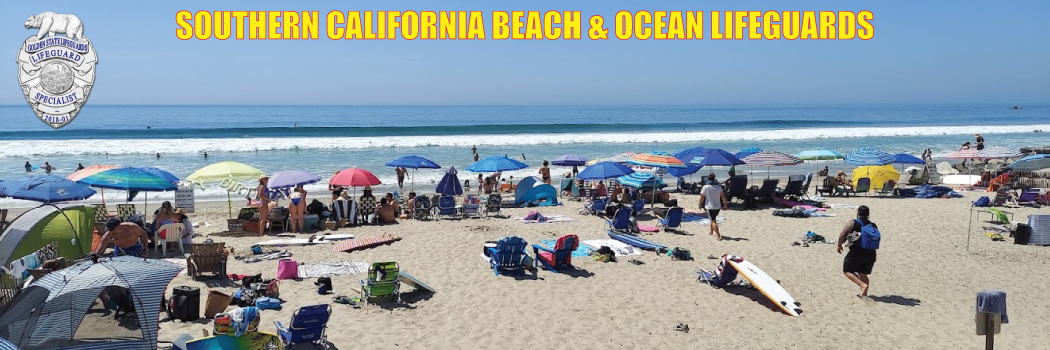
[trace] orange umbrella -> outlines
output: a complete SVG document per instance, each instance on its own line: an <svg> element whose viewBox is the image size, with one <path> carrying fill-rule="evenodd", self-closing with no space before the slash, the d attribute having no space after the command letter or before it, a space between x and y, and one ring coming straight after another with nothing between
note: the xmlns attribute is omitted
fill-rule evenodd
<svg viewBox="0 0 1050 350"><path fill-rule="evenodd" d="M644 154L636 154L630 157L627 161L627 163L638 165L647 166L669 168L686 168L687 166L680 160L672 156L648 153Z"/></svg>
<svg viewBox="0 0 1050 350"><path fill-rule="evenodd" d="M93 165L77 171L67 176L67 179L74 181L78 181L82 179L106 170L115 169L120 168L120 166L114 165ZM102 204L105 205L104 194L104 189L99 188L102 199Z"/></svg>

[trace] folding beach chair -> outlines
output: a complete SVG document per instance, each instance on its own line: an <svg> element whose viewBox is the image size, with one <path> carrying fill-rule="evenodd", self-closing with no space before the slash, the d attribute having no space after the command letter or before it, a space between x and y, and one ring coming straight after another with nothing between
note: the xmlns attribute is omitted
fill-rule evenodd
<svg viewBox="0 0 1050 350"><path fill-rule="evenodd" d="M815 187L815 193L818 195L823 193L829 196L834 196L837 192L837 180L833 177L829 176L824 178L821 185Z"/></svg>
<svg viewBox="0 0 1050 350"><path fill-rule="evenodd" d="M592 215L604 215L605 210L609 202L609 198L599 198L589 203L585 204L585 209Z"/></svg>
<svg viewBox="0 0 1050 350"><path fill-rule="evenodd" d="M345 220L345 225L350 225L356 223L357 211L356 213L357 208L356 203L352 200L339 199L332 202L332 213L334 219L338 225L341 220Z"/></svg>
<svg viewBox="0 0 1050 350"><path fill-rule="evenodd" d="M399 265L395 262L378 262L372 264L368 272L368 278L365 280L360 280L362 296L362 299L366 305L370 298L387 296L396 301L401 302L399 290Z"/></svg>
<svg viewBox="0 0 1050 350"><path fill-rule="evenodd" d="M415 204L414 213L415 219L420 220L431 217L432 212L432 208L431 204L430 197L424 196L418 196L414 198Z"/></svg>
<svg viewBox="0 0 1050 350"><path fill-rule="evenodd" d="M628 207L623 207L616 211L612 220L606 220L608 228L611 231L622 233L631 233L631 219L633 215L633 209Z"/></svg>
<svg viewBox="0 0 1050 350"><path fill-rule="evenodd" d="M896 183L894 180L887 180L883 185L878 191L877 194L881 196L891 196L895 195Z"/></svg>
<svg viewBox="0 0 1050 350"><path fill-rule="evenodd" d="M580 241L578 235L566 235L561 237L557 240L553 249L549 249L545 247L535 244L532 245L535 257L535 265L537 268L541 264L549 271L557 273L557 269L573 268L571 261L573 252L578 248Z"/></svg>
<svg viewBox="0 0 1050 350"><path fill-rule="evenodd" d="M464 217L471 216L476 217L480 217L481 214L480 209L480 198L476 195L469 195L465 197L463 207L463 213L462 213Z"/></svg>
<svg viewBox="0 0 1050 350"><path fill-rule="evenodd" d="M217 277L225 279L227 277L226 272L227 258L224 250L225 242L219 242L217 243L209 243L191 244L191 255L187 258L187 273L195 280L203 273L212 273Z"/></svg>
<svg viewBox="0 0 1050 350"><path fill-rule="evenodd" d="M291 321L288 327L275 320L275 324L279 338L286 348L299 344L311 343L317 345L325 346L327 340L326 335L326 327L332 312L330 305L326 304L320 304L316 305L306 306L300 308L293 313Z"/></svg>
<svg viewBox="0 0 1050 350"><path fill-rule="evenodd" d="M376 214L377 206L377 202L375 197L370 195L366 196L362 195L359 199L358 212L359 222L368 224L372 224L379 220L373 220L373 215Z"/></svg>
<svg viewBox="0 0 1050 350"><path fill-rule="evenodd" d="M757 198L756 197L757 201L762 202L768 203L772 202L776 192L777 186L779 183L779 179L768 179L763 181L763 184L759 191Z"/></svg>
<svg viewBox="0 0 1050 350"><path fill-rule="evenodd" d="M125 221L126 221L131 217L137 214L134 204L117 204L117 213L116 217L120 218Z"/></svg>
<svg viewBox="0 0 1050 350"><path fill-rule="evenodd" d="M781 194L783 198L790 199L799 199L803 195L802 188L804 183L804 179L799 175L792 175L786 185Z"/></svg>
<svg viewBox="0 0 1050 350"><path fill-rule="evenodd" d="M642 199L637 199L639 200L634 200L631 209L633 213L633 216L637 217L640 213L641 214L645 207L646 202Z"/></svg>
<svg viewBox="0 0 1050 350"><path fill-rule="evenodd" d="M457 210L455 206L455 197L449 196L441 196L438 200L438 210L437 214L439 218L442 217L449 217L456 218L459 216Z"/></svg>
<svg viewBox="0 0 1050 350"><path fill-rule="evenodd" d="M485 215L486 217L492 213L497 216L501 215L502 199L499 194L489 194L487 196L485 208Z"/></svg>
<svg viewBox="0 0 1050 350"><path fill-rule="evenodd" d="M684 215L684 209L680 207L673 207L668 209L665 217L659 220L660 225L666 231L680 229Z"/></svg>
<svg viewBox="0 0 1050 350"><path fill-rule="evenodd" d="M871 182L870 178L864 177L857 180L857 186L853 189L852 194L863 194L867 195L871 189Z"/></svg>
<svg viewBox="0 0 1050 350"><path fill-rule="evenodd" d="M109 217L108 209L105 204L95 204L96 211L95 214L95 223L99 223L104 224L108 221Z"/></svg>
<svg viewBox="0 0 1050 350"><path fill-rule="evenodd" d="M800 198L803 198L808 199L808 191L811 185L811 184L813 177L813 172L809 172L806 176L805 181L803 185L801 190L801 194Z"/></svg>
<svg viewBox="0 0 1050 350"><path fill-rule="evenodd" d="M727 201L731 201L734 199L742 199L746 196L747 186L747 175L738 175L731 177L728 181L728 191L726 191Z"/></svg>
<svg viewBox="0 0 1050 350"><path fill-rule="evenodd" d="M1021 190L1021 193L1016 197L1016 201L1019 205L1023 205L1039 207L1039 203L1037 201L1041 193L1039 189L1028 189L1026 190Z"/></svg>
<svg viewBox="0 0 1050 350"><path fill-rule="evenodd" d="M490 256L490 265L493 269L497 277L501 272L505 274L509 272L518 275L524 275L525 260L528 256L526 252L527 243L523 238L511 236L512 237L506 237L498 241L496 247L487 249Z"/></svg>

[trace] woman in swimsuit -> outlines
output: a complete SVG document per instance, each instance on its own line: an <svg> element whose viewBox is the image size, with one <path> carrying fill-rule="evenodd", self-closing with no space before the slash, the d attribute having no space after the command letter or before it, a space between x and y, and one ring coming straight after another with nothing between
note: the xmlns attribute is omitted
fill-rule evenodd
<svg viewBox="0 0 1050 350"><path fill-rule="evenodd" d="M264 176L259 179L259 184L256 189L256 198L259 203L258 208L260 220L259 223L259 236L263 236L265 233L266 224L268 223L268 215L272 207L270 199L267 185L269 177Z"/></svg>
<svg viewBox="0 0 1050 350"><path fill-rule="evenodd" d="M168 224L179 223L179 217L174 210L170 201L164 201L158 210L154 218L152 229L154 236L163 240L166 236L166 232L161 232L160 228Z"/></svg>
<svg viewBox="0 0 1050 350"><path fill-rule="evenodd" d="M304 214L306 210L306 192L303 187L300 185L295 187L289 197L290 198L289 211L290 231L294 233L296 232L303 233L305 229L304 222Z"/></svg>
<svg viewBox="0 0 1050 350"><path fill-rule="evenodd" d="M548 161L544 160L542 164L542 167L538 171L541 176L542 180L545 184L551 184L551 177L550 172L549 165Z"/></svg>

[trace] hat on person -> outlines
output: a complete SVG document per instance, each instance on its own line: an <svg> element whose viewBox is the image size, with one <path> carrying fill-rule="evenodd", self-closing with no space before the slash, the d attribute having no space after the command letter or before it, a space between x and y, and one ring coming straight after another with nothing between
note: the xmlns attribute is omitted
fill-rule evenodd
<svg viewBox="0 0 1050 350"><path fill-rule="evenodd" d="M839 171L838 171L837 175L845 175L845 172L841 170Z"/></svg>
<svg viewBox="0 0 1050 350"><path fill-rule="evenodd" d="M176 213L184 215L186 214L186 211L182 208L178 208L177 210L176 208Z"/></svg>

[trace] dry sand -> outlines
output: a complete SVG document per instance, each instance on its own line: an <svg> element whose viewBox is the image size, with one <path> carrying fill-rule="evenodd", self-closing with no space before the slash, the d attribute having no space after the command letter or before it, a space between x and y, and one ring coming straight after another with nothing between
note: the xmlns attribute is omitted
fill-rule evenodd
<svg viewBox="0 0 1050 350"><path fill-rule="evenodd" d="M538 209L541 213L569 215L576 221L527 225L515 219L534 209L504 209L511 218L423 221L407 220L395 225L354 227L338 230L365 238L390 233L404 237L400 242L352 253L333 252L330 245L288 248L297 262L352 261L392 261L438 290L436 294L418 293L405 286L404 305L382 301L357 309L335 303L327 337L335 348L414 349L537 348L713 349L729 347L747 349L927 349L980 348L985 340L975 334L974 315L975 293L983 289L1004 289L1009 295L1010 321L995 341L1000 349L1044 349L1050 341L1050 306L1046 302L1050 249L992 241L975 228L969 253L966 246L969 202L984 193L970 192L962 199L832 198L830 202L869 206L884 238L872 278L871 299L857 298L858 288L841 275L842 255L835 253L835 245L791 246L808 230L833 238L854 215L855 209L829 209L838 217L805 219L774 217L770 208L753 211L728 210L722 229L727 240L719 242L707 235L708 227L697 223L685 223L686 235L659 232L645 237L659 243L691 249L696 261L675 261L650 251L637 258L646 264L598 263L588 258L573 259L579 271L571 275L544 272L521 279L496 275L479 254L483 242L514 235L533 243L571 233L586 239L606 239L603 218L579 215L580 202ZM741 254L779 281L805 309L803 316L790 318L756 291L713 288L697 281L696 270L716 265L707 255ZM318 296L312 279L281 282L281 297L287 301L282 311L263 311L262 331L274 331L273 320L287 323L296 307L319 303L331 303L332 295ZM197 231L245 253L255 241L272 238L215 236L225 228L226 204L211 203L194 214L194 220L213 224ZM171 341L184 332L197 337L210 323L161 322L160 339ZM237 287L227 280L194 281L182 274L168 288L186 285L202 288L202 304L209 289L232 293ZM276 260L248 264L231 259L228 269L230 273L276 275ZM335 295L355 295L362 275L334 277ZM696 207L697 196L674 195L688 211ZM1012 209L1020 221L1028 215L1049 209ZM672 329L677 323L687 323L692 330L686 334ZM643 216L643 224L655 225L651 218Z"/></svg>

